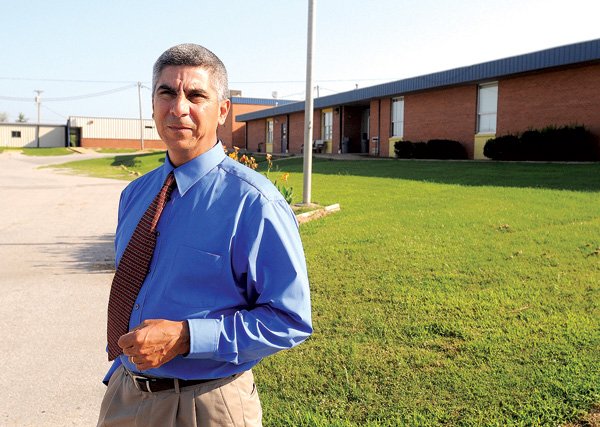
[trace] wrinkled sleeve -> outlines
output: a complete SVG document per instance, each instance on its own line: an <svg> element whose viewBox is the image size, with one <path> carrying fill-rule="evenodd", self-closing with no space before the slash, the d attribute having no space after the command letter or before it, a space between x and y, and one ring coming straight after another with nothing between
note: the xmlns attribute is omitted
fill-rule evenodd
<svg viewBox="0 0 600 427"><path fill-rule="evenodd" d="M309 286L305 258L296 220L293 213L284 200L266 201L240 223L240 236L236 236L232 257L232 266L236 277L246 289L249 302L248 308L216 319L188 319L190 331L190 352L186 358L205 358L238 364L259 359L281 350L291 348L305 340L312 332Z"/></svg>

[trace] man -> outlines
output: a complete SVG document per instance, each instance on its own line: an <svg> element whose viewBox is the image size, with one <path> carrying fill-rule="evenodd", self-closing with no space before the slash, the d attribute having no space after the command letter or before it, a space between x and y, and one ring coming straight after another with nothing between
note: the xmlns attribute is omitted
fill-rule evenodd
<svg viewBox="0 0 600 427"><path fill-rule="evenodd" d="M227 157L217 135L217 126L225 122L230 106L225 66L212 52L198 45L184 44L167 49L154 64L152 96L153 116L160 136L168 148L164 165L132 182L121 194L115 243L117 267L109 301L108 334L109 358L116 358L105 378L108 386L100 411L98 426L211 426L232 425L261 426L262 412L251 370L263 357L299 344L312 333L308 282L304 256L294 215L275 187L263 176ZM121 301L129 293L130 304L125 310ZM118 332L119 317L125 320L122 332ZM148 266L142 260L147 252ZM139 289L132 290L137 279Z"/></svg>

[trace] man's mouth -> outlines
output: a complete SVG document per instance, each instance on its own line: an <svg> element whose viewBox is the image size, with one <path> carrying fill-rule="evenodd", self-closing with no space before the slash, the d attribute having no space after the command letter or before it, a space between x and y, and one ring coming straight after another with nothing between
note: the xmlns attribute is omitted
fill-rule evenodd
<svg viewBox="0 0 600 427"><path fill-rule="evenodd" d="M187 130L192 130L192 127L183 125L168 125L168 128L172 130L178 131Z"/></svg>

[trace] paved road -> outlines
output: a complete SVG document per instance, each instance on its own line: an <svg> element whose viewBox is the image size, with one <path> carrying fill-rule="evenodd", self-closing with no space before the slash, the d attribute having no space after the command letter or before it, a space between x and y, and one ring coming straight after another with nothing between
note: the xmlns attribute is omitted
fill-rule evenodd
<svg viewBox="0 0 600 427"><path fill-rule="evenodd" d="M109 366L104 352L106 309L114 259L112 241L116 224L116 212L119 194L127 183L123 181L83 177L58 173L49 169L39 169L39 165L83 159L88 155L76 155L57 157L29 157L16 153L5 152L0 154L0 326L3 353L0 359L0 426L95 426L104 387L100 380Z"/></svg>

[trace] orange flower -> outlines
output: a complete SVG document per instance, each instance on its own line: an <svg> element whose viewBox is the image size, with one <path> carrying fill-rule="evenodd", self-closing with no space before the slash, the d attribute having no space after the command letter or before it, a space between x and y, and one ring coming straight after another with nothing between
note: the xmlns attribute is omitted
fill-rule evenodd
<svg viewBox="0 0 600 427"><path fill-rule="evenodd" d="M289 175L289 173L285 173L281 176L281 180L285 183L287 183Z"/></svg>

